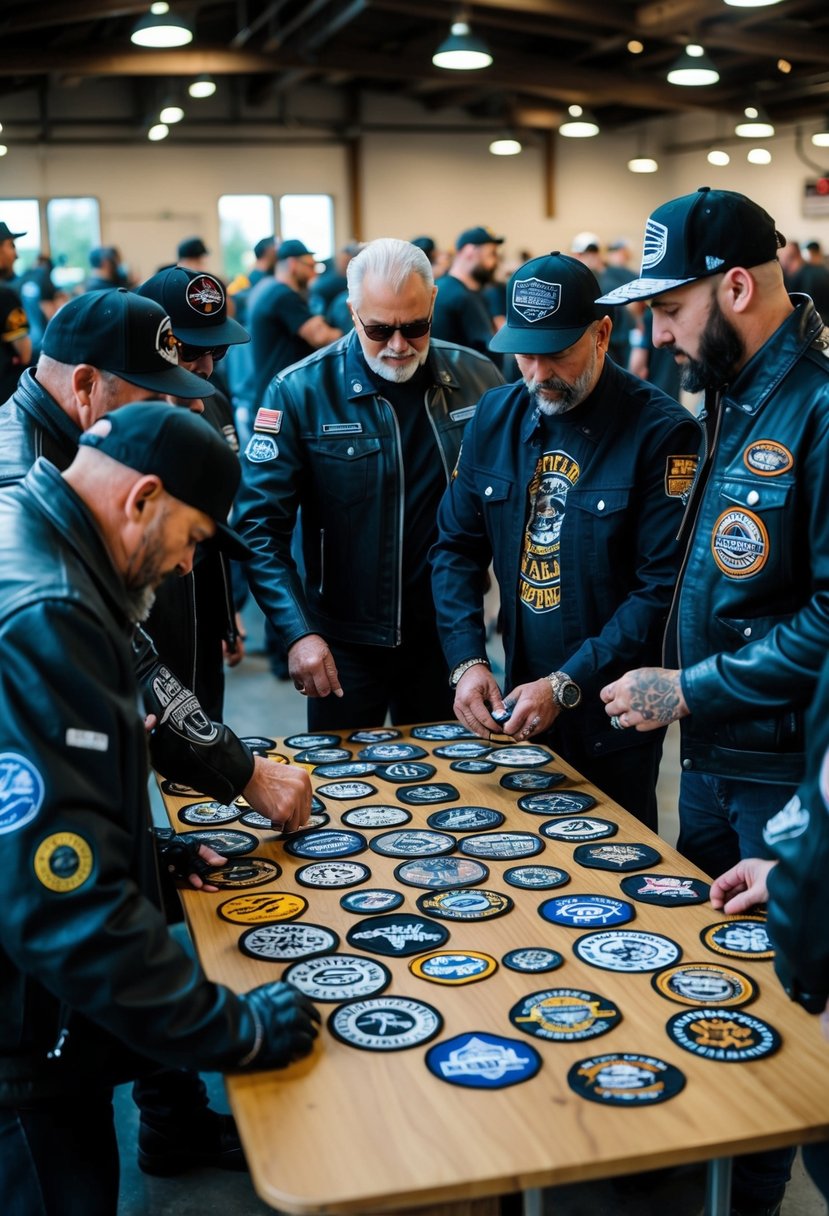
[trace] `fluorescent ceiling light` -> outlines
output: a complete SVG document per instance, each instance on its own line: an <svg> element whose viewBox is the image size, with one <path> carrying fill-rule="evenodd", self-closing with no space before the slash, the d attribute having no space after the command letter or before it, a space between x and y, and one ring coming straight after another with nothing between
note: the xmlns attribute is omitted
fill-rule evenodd
<svg viewBox="0 0 829 1216"><path fill-rule="evenodd" d="M761 147L748 150L747 159L750 163L757 165L765 165L771 163L772 157L771 152L766 148Z"/></svg>
<svg viewBox="0 0 829 1216"><path fill-rule="evenodd" d="M588 138L598 135L600 129L594 116L579 105L573 104L568 107L568 117L558 128L560 134L568 138Z"/></svg>
<svg viewBox="0 0 829 1216"><path fill-rule="evenodd" d="M722 167L730 164L730 155L726 151L718 149L712 149L707 155L707 160L709 164Z"/></svg>
<svg viewBox="0 0 829 1216"><path fill-rule="evenodd" d="M696 87L717 83L719 79L719 74L702 47L696 44L688 44L680 56L675 62L667 74L667 82L681 86Z"/></svg>
<svg viewBox="0 0 829 1216"><path fill-rule="evenodd" d="M438 48L432 58L433 64L438 67L451 70L478 70L488 66L494 61L487 46L482 40L471 33L469 25L466 21L456 21L451 26L450 34Z"/></svg>
<svg viewBox="0 0 829 1216"><path fill-rule="evenodd" d="M210 76L200 76L193 80L188 87L188 92L190 96L196 99L201 99L209 97L215 94L217 87L215 82Z"/></svg>
<svg viewBox="0 0 829 1216"><path fill-rule="evenodd" d="M153 142L157 142L166 138L169 133L169 127L163 123L157 123L150 126L146 137Z"/></svg>
<svg viewBox="0 0 829 1216"><path fill-rule="evenodd" d="M655 173L658 169L658 164L656 160L650 157L635 157L627 162L627 166L630 171L636 173Z"/></svg>
<svg viewBox="0 0 829 1216"><path fill-rule="evenodd" d="M141 47L157 49L185 46L193 40L193 29L189 21L174 14L167 3L159 2L151 5L150 12L137 22L130 36L133 43Z"/></svg>
<svg viewBox="0 0 829 1216"><path fill-rule="evenodd" d="M522 150L522 145L517 139L504 137L493 140L489 145L489 152L494 155L501 156L510 156L519 154Z"/></svg>
<svg viewBox="0 0 829 1216"><path fill-rule="evenodd" d="M744 118L735 127L735 135L746 138L768 138L775 134L774 126L765 110L758 106L750 105L744 108Z"/></svg>
<svg viewBox="0 0 829 1216"><path fill-rule="evenodd" d="M159 116L159 121L163 124L175 124L181 121L184 117L184 111L178 104L166 104L161 109Z"/></svg>

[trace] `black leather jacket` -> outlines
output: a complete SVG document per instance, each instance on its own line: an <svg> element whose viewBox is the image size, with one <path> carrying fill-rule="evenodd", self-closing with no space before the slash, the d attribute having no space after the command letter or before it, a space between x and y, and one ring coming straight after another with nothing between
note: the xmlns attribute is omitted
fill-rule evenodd
<svg viewBox="0 0 829 1216"><path fill-rule="evenodd" d="M255 431L245 451L236 526L255 553L246 569L258 603L280 633L286 648L310 632L347 642L392 647L400 644L404 468L395 413L369 377L357 334L353 332L277 375L269 388L265 405L280 413L269 430ZM432 340L428 364L433 379L423 402L435 436L436 459L441 461L448 482L458 454L464 427L482 393L503 381L490 359L463 347ZM291 541L300 505L305 577L304 588L291 554Z"/></svg>
<svg viewBox="0 0 829 1216"><path fill-rule="evenodd" d="M131 629L124 589L88 510L50 463L40 460L20 484L0 496L0 784L0 829L3 845L4 886L0 912L0 1104L13 1105L126 1079L151 1061L173 1066L232 1067L247 1055L257 1036L248 1007L227 989L207 980L199 965L169 937L160 902L147 796L147 754L130 646Z"/></svg>
<svg viewBox="0 0 829 1216"><path fill-rule="evenodd" d="M682 721L682 767L747 780L797 784L804 773L804 720L829 643L829 335L809 298L794 296L795 310L748 363L719 400L710 465L702 462L684 526L693 525L693 536L682 567L666 656L667 665L682 668L682 689L692 715Z"/></svg>

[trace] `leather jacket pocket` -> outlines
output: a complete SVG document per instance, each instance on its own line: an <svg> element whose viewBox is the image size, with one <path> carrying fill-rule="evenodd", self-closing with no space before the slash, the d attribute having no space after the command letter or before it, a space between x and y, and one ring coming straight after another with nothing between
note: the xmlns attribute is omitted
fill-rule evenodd
<svg viewBox="0 0 829 1216"><path fill-rule="evenodd" d="M381 445L380 438L370 438L357 435L347 435L329 439L318 437L308 445L315 468L315 480L321 496L328 506L335 510L344 506L352 506L364 501L371 485L373 491L381 472L378 461Z"/></svg>

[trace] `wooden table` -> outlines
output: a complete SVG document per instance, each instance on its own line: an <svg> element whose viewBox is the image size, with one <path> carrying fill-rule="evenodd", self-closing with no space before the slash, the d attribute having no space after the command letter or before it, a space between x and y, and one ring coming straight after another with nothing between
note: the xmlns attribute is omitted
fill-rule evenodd
<svg viewBox="0 0 829 1216"><path fill-rule="evenodd" d="M394 974L387 992L425 1001L441 1010L445 1024L436 1042L473 1029L524 1040L507 1015L519 997L548 988L567 987L599 993L617 1004L624 1017L607 1035L566 1044L526 1037L544 1059L537 1077L511 1088L480 1091L449 1085L429 1073L423 1061L428 1045L391 1053L369 1052L343 1044L323 1028L311 1057L287 1070L227 1077L227 1087L258 1195L268 1204L291 1213L375 1213L423 1208L434 1214L495 1216L498 1194L524 1191L526 1211L541 1211L537 1188L713 1159L719 1163L709 1175L708 1212L728 1211L730 1156L828 1138L827 1048L817 1020L787 999L770 963L717 957L700 944L700 931L721 918L707 903L678 909L638 903L632 928L664 934L682 946L682 960L729 963L758 981L760 996L746 1009L776 1027L785 1040L777 1054L749 1063L716 1063L688 1053L669 1040L664 1024L683 1008L654 993L650 974L622 974L587 966L573 954L572 943L585 931L544 922L536 910L545 899L567 892L621 896L618 873L581 867L573 861L574 844L546 840L545 851L530 860L566 869L572 881L552 891L516 889L501 878L509 862L488 861L490 876L482 885L511 895L516 906L506 917L479 922L440 922L450 929L448 948L482 950L498 959L516 946L546 945L564 954L564 966L545 974L521 974L502 966L485 981L454 988L427 982L409 972L410 958L381 958ZM630 1109L600 1106L573 1093L565 1080L570 1066L584 1057L616 1051L650 1054L678 1066L688 1079L683 1093L660 1105ZM239 992L280 977L289 964L253 960L236 948L245 926L224 923L214 909L236 892L224 890L214 894L182 892L187 920L206 972ZM430 755L440 781L450 781L460 792L459 802L412 808L411 827L423 827L428 813L455 805L485 805L507 813L506 828L535 832L546 819L517 809L518 796L498 784L507 767L482 775L449 771L449 761ZM258 891L300 892L310 903L302 919L332 927L341 937L340 951L360 954L346 943L346 933L360 918L340 908L341 891L299 887L292 876L307 860L286 855L282 838L265 830L255 854L278 860L283 875ZM700 876L678 853L557 759L548 767L568 774L560 790L581 789L599 798L591 813L619 824L612 843L639 842L658 848L663 860L651 868L664 874ZM371 798L326 802L331 827L341 827L341 814L357 804L396 803L396 786L378 776L365 777L378 791ZM393 870L401 861L367 851L356 857L372 870L366 886L396 887ZM183 831L176 812L194 797L166 797L171 823ZM399 912L416 912L417 887L400 887L406 899ZM341 735L355 758L364 744L347 742L349 731ZM430 753L441 744L414 739ZM324 1023L334 1005L320 1005ZM277 740L277 753L294 754Z"/></svg>

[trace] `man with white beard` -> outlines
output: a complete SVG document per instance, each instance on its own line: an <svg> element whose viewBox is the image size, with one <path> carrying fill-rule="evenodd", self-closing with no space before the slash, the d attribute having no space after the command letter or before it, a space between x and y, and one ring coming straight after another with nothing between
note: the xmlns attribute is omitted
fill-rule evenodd
<svg viewBox="0 0 829 1216"><path fill-rule="evenodd" d="M434 600L459 720L483 738L499 730L521 740L538 736L602 790L650 826L656 828L656 785L663 735L641 747L642 735L613 729L598 694L609 674L627 670L627 654L657 655L678 566L677 529L696 465L700 429L689 413L662 392L616 366L606 355L613 323L594 304L597 281L591 270L574 258L556 252L528 262L513 275L508 286L506 323L491 341L492 350L515 354L522 379L491 391L482 399L465 435L462 454L438 512L439 538L432 552ZM490 560L500 588L507 681L502 694L486 660L482 590Z"/></svg>
<svg viewBox="0 0 829 1216"><path fill-rule="evenodd" d="M436 291L428 257L409 242L384 238L369 243L347 266L349 304L355 328L350 334L279 373L272 382L243 457L243 487L237 500L238 527L255 552L246 572L257 601L287 647L290 677L307 700L309 730L380 725L389 712L394 723L441 719L452 709L446 669L436 631L427 556L436 535L435 512L457 459L464 428L481 394L503 381L488 356L429 337ZM304 577L291 556L291 537L301 508Z"/></svg>

